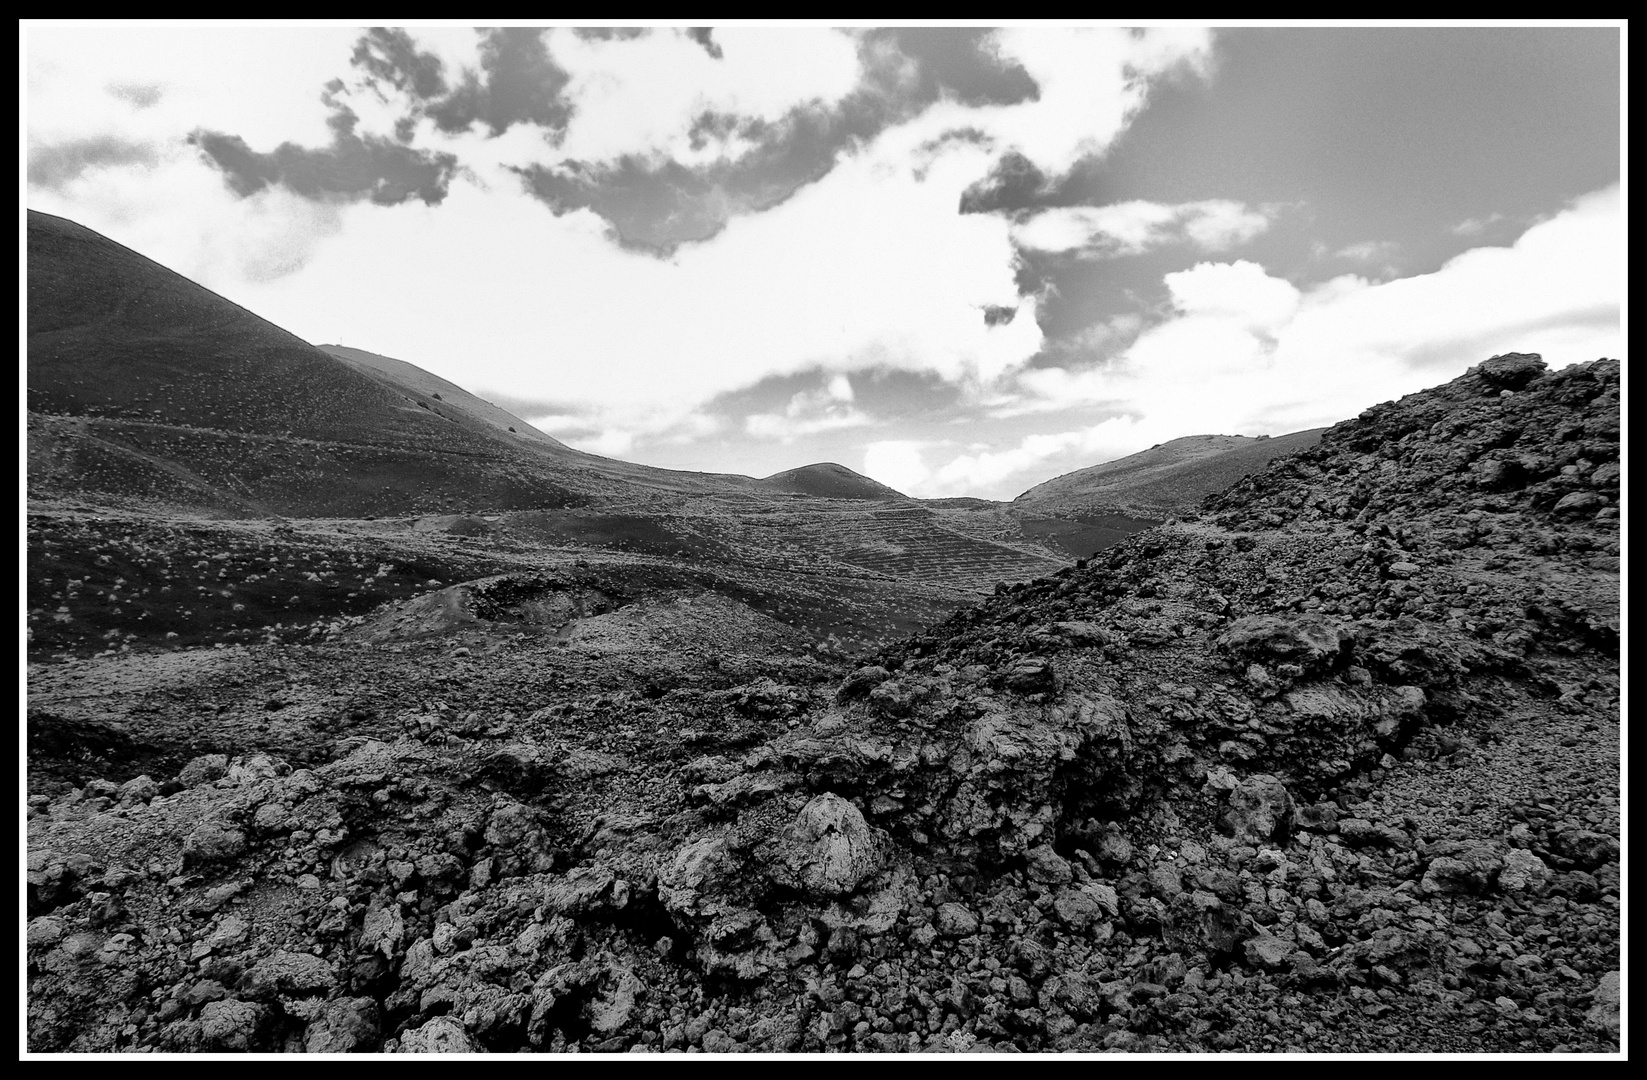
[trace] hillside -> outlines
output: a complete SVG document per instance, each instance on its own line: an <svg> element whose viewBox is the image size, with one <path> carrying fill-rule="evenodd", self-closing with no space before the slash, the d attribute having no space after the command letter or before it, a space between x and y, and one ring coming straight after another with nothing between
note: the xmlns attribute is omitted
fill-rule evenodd
<svg viewBox="0 0 1647 1080"><path fill-rule="evenodd" d="M1610 359L1549 372L1535 355L1495 356L1452 383L1376 407L1201 504L1196 517L1150 530L841 665L764 646L774 628L703 592L627 603L641 560L499 575L397 601L338 637L109 658L31 672L27 959L29 1050L508 1052L964 1052L1613 1052L1620 1038L1620 364ZM872 510L888 528L909 516L982 511L914 506Z"/></svg>
<svg viewBox="0 0 1647 1080"><path fill-rule="evenodd" d="M93 494L252 515L339 516L392 513L457 504L518 508L575 505L613 484L603 478L545 458L544 451L430 397L384 384L154 262L72 222L31 211L28 216L28 402L32 497Z"/></svg>
<svg viewBox="0 0 1647 1080"><path fill-rule="evenodd" d="M352 368L399 390L409 390L442 403L447 410L460 412L489 424L499 432L511 434L561 450L571 452L569 447L501 408L470 393L461 387L407 362L363 350L336 345L319 345L321 351L342 361Z"/></svg>
<svg viewBox="0 0 1647 1080"><path fill-rule="evenodd" d="M1259 472L1275 458L1309 448L1318 441L1324 429L1315 429L1274 437L1203 435L1175 439L1136 454L1059 476L1020 494L1014 504L1067 516L1083 516L1095 511L1120 509L1144 516L1162 517L1186 510L1207 496L1219 492L1249 474Z"/></svg>

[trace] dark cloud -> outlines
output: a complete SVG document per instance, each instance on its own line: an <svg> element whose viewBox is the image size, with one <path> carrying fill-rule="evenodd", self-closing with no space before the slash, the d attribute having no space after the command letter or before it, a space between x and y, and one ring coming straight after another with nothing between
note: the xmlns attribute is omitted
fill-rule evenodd
<svg viewBox="0 0 1647 1080"><path fill-rule="evenodd" d="M571 77L550 58L542 28L505 28L481 31L480 72L465 68L461 81L447 97L427 103L423 109L442 131L453 134L469 130L475 123L483 123L495 137L517 122L537 125L555 132L564 131L573 109L559 94Z"/></svg>
<svg viewBox="0 0 1647 1080"><path fill-rule="evenodd" d="M735 136L756 146L736 159L689 167L670 159L629 156L607 164L573 161L517 167L527 189L558 215L587 207L606 220L618 242L628 248L668 255L682 244L710 240L734 216L769 209L828 173L842 154L874 137L888 126L912 117L945 95L972 104L1006 104L1035 97L1037 88L1020 66L1002 64L989 47L985 30L874 30L859 36L859 56L865 70L859 87L832 107L802 106L773 123L705 112L688 133L695 150Z"/></svg>
<svg viewBox="0 0 1647 1080"><path fill-rule="evenodd" d="M312 149L285 142L270 153L254 152L240 136L199 129L188 137L224 174L229 187L243 198L272 185L281 185L295 193L314 200L358 201L366 198L379 205L394 205L416 198L431 206L444 200L458 165L453 154L417 150L377 135L357 133L358 116L336 99L343 85L334 80L322 98L333 110L327 122L334 136L328 148Z"/></svg>
<svg viewBox="0 0 1647 1080"><path fill-rule="evenodd" d="M428 100L444 96L447 92L443 61L435 55L418 50L412 38L404 29L379 27L371 29L357 41L351 57L351 63L366 73L370 79L380 80L417 99Z"/></svg>
<svg viewBox="0 0 1647 1080"><path fill-rule="evenodd" d="M1009 306L992 306L984 306L983 312L986 325L992 326L1008 324L1012 322L1017 313L1017 308Z"/></svg>
<svg viewBox="0 0 1647 1080"><path fill-rule="evenodd" d="M1047 193L1050 186L1049 180L1034 163L1013 150L1004 154L988 175L964 191L959 204L960 214L970 214L1020 210L1038 204Z"/></svg>
<svg viewBox="0 0 1647 1080"><path fill-rule="evenodd" d="M720 46L713 39L713 30L709 27L691 27L684 31L685 35L697 43L713 58L718 60L723 58L723 52Z"/></svg>
<svg viewBox="0 0 1647 1080"><path fill-rule="evenodd" d="M163 97L164 89L162 84L140 83L115 83L106 87L107 92L128 102L138 109L145 109L156 105Z"/></svg>
<svg viewBox="0 0 1647 1080"><path fill-rule="evenodd" d="M517 123L535 124L556 133L563 131L572 113L571 105L560 96L570 76L549 57L543 28L480 29L480 69L465 68L451 84L439 57L419 50L411 36L403 30L375 28L357 40L350 62L366 75L366 84L382 95L385 84L409 98L413 111L396 123L397 138L409 143L418 117L428 116L440 130L451 135L467 131L479 122L495 137ZM630 31L579 30L584 37L633 37Z"/></svg>
<svg viewBox="0 0 1647 1080"><path fill-rule="evenodd" d="M854 392L853 407L880 419L928 419L948 417L963 400L962 388L931 372L867 366L847 372ZM704 414L741 421L751 414L782 412L797 394L817 394L825 391L838 372L817 367L794 373L768 375L748 385L719 394L700 408Z"/></svg>
<svg viewBox="0 0 1647 1080"><path fill-rule="evenodd" d="M55 189L61 189L88 170L101 167L138 164L153 165L158 162L158 152L153 146L112 136L97 136L50 145L31 147L28 154L28 183L33 185Z"/></svg>
<svg viewBox="0 0 1647 1080"><path fill-rule="evenodd" d="M1040 89L1024 68L1016 63L1004 63L992 48L990 30L974 28L897 28L872 32L869 39L891 41L904 56L916 61L919 87L915 96L929 101L945 94L967 106L1009 105L1038 99Z"/></svg>
<svg viewBox="0 0 1647 1080"><path fill-rule="evenodd" d="M719 133L734 127L740 136L758 141L758 145L740 158L693 168L674 161L625 156L607 165L569 161L557 166L532 165L515 169L530 192L558 215L582 208L592 209L608 222L621 245L666 254L682 244L706 240L718 234L732 216L771 208L830 171L841 150L885 126L879 111L868 101L837 110L797 109L777 123L733 122L723 117L701 118L693 133L701 140L707 128Z"/></svg>

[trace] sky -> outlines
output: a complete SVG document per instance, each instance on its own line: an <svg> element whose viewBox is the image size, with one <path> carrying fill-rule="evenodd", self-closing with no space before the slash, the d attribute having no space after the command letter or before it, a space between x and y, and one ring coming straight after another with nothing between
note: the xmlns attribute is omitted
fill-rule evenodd
<svg viewBox="0 0 1647 1080"><path fill-rule="evenodd" d="M92 227L314 343L338 343L413 362L504 407L576 448L649 465L760 476L833 460L917 497L1011 498L1046 479L1190 434L1274 435L1339 422L1376 403L1444 382L1497 352L1540 352L1552 366L1624 355L1621 36L1619 26L1487 27L1084 25L841 27L802 24L616 28L24 22L25 205Z"/></svg>

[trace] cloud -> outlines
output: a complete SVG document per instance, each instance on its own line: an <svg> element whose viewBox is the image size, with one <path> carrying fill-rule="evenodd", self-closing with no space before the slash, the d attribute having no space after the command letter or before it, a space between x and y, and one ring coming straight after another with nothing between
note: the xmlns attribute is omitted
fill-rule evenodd
<svg viewBox="0 0 1647 1080"><path fill-rule="evenodd" d="M141 110L151 108L158 104L164 95L164 85L159 83L137 82L115 82L106 87L108 93L127 102L137 109Z"/></svg>
<svg viewBox="0 0 1647 1080"><path fill-rule="evenodd" d="M560 93L571 78L548 53L544 31L533 27L481 30L479 71L465 68L456 86L445 97L429 100L422 109L441 131L451 134L466 131L477 123L484 124L493 136L501 134L513 124L529 124L555 132L565 129L573 109Z"/></svg>
<svg viewBox="0 0 1647 1080"><path fill-rule="evenodd" d="M1049 180L1035 164L1021 154L1009 151L1000 158L988 175L966 189L960 201L959 212L963 214L1021 210L1030 207L1047 194L1050 186Z"/></svg>
<svg viewBox="0 0 1647 1080"><path fill-rule="evenodd" d="M1367 262L1389 259L1399 250L1399 245L1391 241L1364 241L1345 246L1332 253L1334 257Z"/></svg>
<svg viewBox="0 0 1647 1080"><path fill-rule="evenodd" d="M1552 218L1527 230L1512 246L1475 248L1460 254L1434 273L1377 283L1349 274L1303 292L1252 262L1206 263L1165 276L1174 314L1146 331L1110 364L1086 369L1044 368L1020 374L1016 384L1044 409L1100 406L1136 417L1134 433L1148 443L1199 433L1275 434L1339 421L1372 404L1449 379L1496 352L1541 352L1553 366L1622 353L1619 328L1622 233L1617 185L1578 199Z"/></svg>
<svg viewBox="0 0 1647 1080"><path fill-rule="evenodd" d="M159 152L152 144L131 141L110 135L100 135L48 145L29 147L27 176L29 185L62 190L88 170L131 165L154 166L159 160Z"/></svg>
<svg viewBox="0 0 1647 1080"><path fill-rule="evenodd" d="M203 129L194 131L188 138L222 172L229 187L238 195L249 196L270 186L280 186L300 196L317 200L357 201L365 198L378 205L394 205L416 198L431 206L445 200L458 163L451 153L416 150L380 135L355 133L360 117L338 99L342 83L333 83L321 97L332 110L328 120L333 142L324 149L310 149L288 142L267 153L254 152L241 137Z"/></svg>
<svg viewBox="0 0 1647 1080"><path fill-rule="evenodd" d="M883 440L869 444L865 450L861 472L870 478L904 493L920 487L932 473L923 460L924 443L918 440Z"/></svg>
<svg viewBox="0 0 1647 1080"><path fill-rule="evenodd" d="M1033 96L1036 88L1020 67L999 60L983 30L906 30L866 32L855 38L837 32L725 33L720 57L712 60L696 49L683 55L671 37L652 38L641 48L556 47L575 76L568 92L578 109L564 141L566 159L515 166L528 191L558 215L587 207L607 221L620 244L668 255L682 244L710 240L734 217L768 210L829 173L843 155L939 100L1015 102Z"/></svg>
<svg viewBox="0 0 1647 1080"><path fill-rule="evenodd" d="M713 29L709 27L690 27L683 32L691 40L697 43L712 58L718 60L724 58L724 53L720 46L713 40Z"/></svg>
<svg viewBox="0 0 1647 1080"><path fill-rule="evenodd" d="M1143 105L1152 81L1205 71L1212 52L1211 31L1193 27L1158 27L1138 30L1092 29L1034 25L998 31L993 38L999 56L1022 67L1040 90L1034 101L1002 108L983 126L1007 148L1016 151L1050 176L1066 173L1081 159L1101 153Z"/></svg>
<svg viewBox="0 0 1647 1080"><path fill-rule="evenodd" d="M746 417L744 426L745 432L753 437L790 443L800 437L827 431L869 425L872 421L869 415L851 406L855 395L849 378L843 373L836 373L825 385L814 390L798 392L792 396L783 412L754 413Z"/></svg>
<svg viewBox="0 0 1647 1080"><path fill-rule="evenodd" d="M1477 235L1484 231L1487 227L1504 219L1504 214L1494 212L1484 217L1467 219L1454 226L1451 231L1454 235L1465 236L1472 236Z"/></svg>
<svg viewBox="0 0 1647 1080"><path fill-rule="evenodd" d="M1065 207L1039 211L1014 227L1013 236L1020 247L1052 253L1076 252L1086 257L1112 257L1136 254L1173 243L1190 243L1206 251L1221 251L1240 245L1267 229L1274 209L1253 209L1232 200L1208 200L1171 206L1139 200L1099 207Z"/></svg>
<svg viewBox="0 0 1647 1080"><path fill-rule="evenodd" d="M357 42L351 55L351 64L366 73L370 86L385 83L402 93L422 101L443 97L448 91L443 62L437 55L419 50L411 35L403 29L377 27L369 30Z"/></svg>

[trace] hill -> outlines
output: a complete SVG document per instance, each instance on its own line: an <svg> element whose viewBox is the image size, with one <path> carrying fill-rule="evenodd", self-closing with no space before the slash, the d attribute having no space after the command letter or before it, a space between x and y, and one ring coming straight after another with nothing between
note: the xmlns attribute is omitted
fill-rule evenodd
<svg viewBox="0 0 1647 1080"><path fill-rule="evenodd" d="M898 491L835 463L818 463L770 475L762 479L761 484L772 489L817 497L866 500L875 499L896 499L903 500L909 498Z"/></svg>
<svg viewBox="0 0 1647 1080"><path fill-rule="evenodd" d="M521 508L575 506L611 483L571 463L571 452L542 436L539 446L496 429L491 417L443 404L429 395L372 377L156 263L73 222L32 211L28 213L28 406L30 417L31 494L90 493L254 515L357 516L468 504Z"/></svg>
<svg viewBox="0 0 1647 1080"><path fill-rule="evenodd" d="M1203 435L1175 439L1130 456L1068 473L1043 483L1018 496L1014 504L1078 516L1095 510L1122 509L1146 516L1162 517L1194 507L1202 498L1225 489L1246 475L1258 472L1275 458L1309 448L1318 441L1324 429L1315 429L1274 437Z"/></svg>

